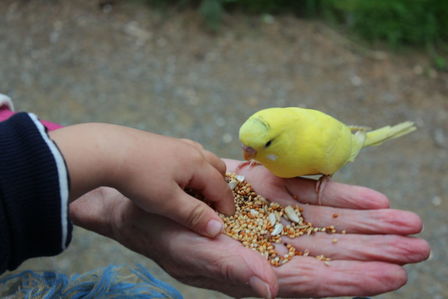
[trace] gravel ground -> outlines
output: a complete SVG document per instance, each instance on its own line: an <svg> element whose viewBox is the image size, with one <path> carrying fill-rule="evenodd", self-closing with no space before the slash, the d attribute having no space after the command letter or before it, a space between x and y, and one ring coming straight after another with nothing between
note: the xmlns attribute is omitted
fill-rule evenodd
<svg viewBox="0 0 448 299"><path fill-rule="evenodd" d="M257 17L234 16L224 18L224 30L218 34L207 33L195 12L154 11L134 1L100 10L94 1L83 0L61 1L0 1L0 92L11 94L18 110L34 111L42 118L66 124L93 121L111 122L173 136L194 139L221 156L240 158L240 153L237 131L243 120L256 110L271 106L294 106L311 107L325 111L348 123L375 127L407 120L417 121L419 131L401 139L364 152L357 161L336 175L335 180L374 188L390 196L392 207L414 211L423 218L425 229L422 236L431 243L432 254L429 260L420 264L407 266L410 282L398 291L383 295L378 298L448 298L447 267L448 228L447 223L448 197L447 155L448 141L448 74L433 71L418 53L391 53L369 50L354 44L322 24L285 17L264 21ZM177 282L151 262L98 235L76 228L70 249L58 257L33 259L26 262L19 269L54 269L69 273L86 271L112 263L145 263L160 278L172 283L188 298L229 298L220 294L183 285Z"/></svg>

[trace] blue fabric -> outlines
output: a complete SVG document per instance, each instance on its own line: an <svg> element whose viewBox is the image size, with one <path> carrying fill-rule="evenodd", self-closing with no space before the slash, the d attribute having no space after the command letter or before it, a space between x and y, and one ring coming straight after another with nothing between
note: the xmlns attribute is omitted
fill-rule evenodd
<svg viewBox="0 0 448 299"><path fill-rule="evenodd" d="M15 274L9 275L0 279L0 290L7 290L7 293L0 293L1 296L13 295L22 298L42 298L46 299L57 298L83 299L98 298L116 298L120 299L131 298L164 298L183 299L182 295L173 287L166 283L157 279L142 265L137 265L133 268L126 266L122 266L110 265L110 266L92 271L84 274L76 274L69 276L62 273L25 271Z"/></svg>

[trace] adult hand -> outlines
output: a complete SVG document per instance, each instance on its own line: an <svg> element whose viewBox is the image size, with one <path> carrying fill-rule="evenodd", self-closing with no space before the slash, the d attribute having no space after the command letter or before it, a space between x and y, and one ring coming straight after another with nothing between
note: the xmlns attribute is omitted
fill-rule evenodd
<svg viewBox="0 0 448 299"><path fill-rule="evenodd" d="M315 181L306 179L279 179L261 166L239 170L258 193L282 204L297 204L297 200L302 203L304 218L317 226L335 225L338 231L345 230L347 234L318 234L293 240L283 240L301 250L308 249L311 255L324 255L332 259L328 265L312 257L297 256L281 267L273 268L261 255L244 247L236 241L224 235L211 239L202 237L166 218L146 213L113 189L107 188L98 189L71 204L71 215L74 223L117 240L125 246L156 261L171 275L182 282L195 286L217 290L232 296L255 296L308 297L373 295L395 290L406 282L406 274L402 266L408 263L420 262L428 257L430 249L425 240L407 236L420 232L422 226L420 218L412 212L389 209L387 197L368 188L329 182L321 198L322 207L316 205ZM226 160L228 171L236 170L240 161Z"/></svg>
<svg viewBox="0 0 448 299"><path fill-rule="evenodd" d="M116 240L130 249L154 260L172 276L180 281L193 286L217 290L232 296L256 295L266 297L277 292L277 280L273 269L260 254L244 247L239 243L223 234L213 239L201 236L167 218L147 213L134 204L115 189L102 187L88 193L70 204L70 213L72 220L75 224Z"/></svg>
<svg viewBox="0 0 448 299"><path fill-rule="evenodd" d="M423 224L417 214L407 211L390 209L388 199L380 193L364 187L341 184L332 181L328 183L321 197L321 205L317 205L318 199L315 190L316 180L302 178L282 179L274 176L262 166L251 167L239 171L252 185L257 193L285 205L299 204L303 209L304 218L316 226L334 225L338 231L347 233L327 234L323 233L292 239L284 238L285 242L302 251L308 249L311 255L324 255L332 259L328 265L312 257L296 256L288 263L275 269L279 286L279 297L310 297L374 295L398 289L406 283L407 275L402 266L409 263L421 262L429 257L430 249L428 243L424 240L409 236L420 232ZM229 171L238 167L240 161L228 160L227 165Z"/></svg>

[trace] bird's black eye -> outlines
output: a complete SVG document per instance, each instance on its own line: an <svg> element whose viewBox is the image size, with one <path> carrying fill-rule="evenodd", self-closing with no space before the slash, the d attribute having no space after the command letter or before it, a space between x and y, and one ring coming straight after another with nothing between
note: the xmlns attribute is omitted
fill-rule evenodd
<svg viewBox="0 0 448 299"><path fill-rule="evenodd" d="M271 145L272 141L273 140L269 140L265 145L265 147L269 147Z"/></svg>

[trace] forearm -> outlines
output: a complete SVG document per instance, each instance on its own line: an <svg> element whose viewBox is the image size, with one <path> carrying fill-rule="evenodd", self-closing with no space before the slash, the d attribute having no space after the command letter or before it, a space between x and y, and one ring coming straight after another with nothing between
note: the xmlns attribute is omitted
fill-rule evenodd
<svg viewBox="0 0 448 299"><path fill-rule="evenodd" d="M130 136L129 129L114 125L95 123L82 124L66 127L49 133L50 137L55 141L63 155L69 172L70 184L70 200L72 201L91 190L101 186L110 186L118 188L122 177L126 177L124 159L127 146L133 147L131 143L124 141Z"/></svg>

